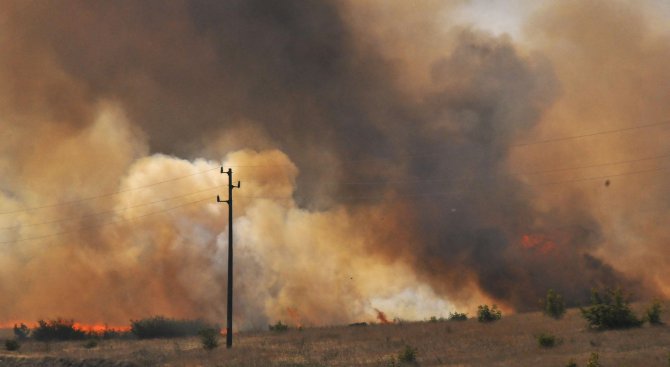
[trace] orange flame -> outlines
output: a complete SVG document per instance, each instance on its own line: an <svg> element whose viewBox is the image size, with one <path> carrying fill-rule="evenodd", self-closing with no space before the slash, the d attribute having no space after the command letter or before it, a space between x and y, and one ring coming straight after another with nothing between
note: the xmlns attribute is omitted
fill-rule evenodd
<svg viewBox="0 0 670 367"><path fill-rule="evenodd" d="M377 318L381 324L389 324L391 323L388 319L384 312L376 308L374 308L377 314Z"/></svg>
<svg viewBox="0 0 670 367"><path fill-rule="evenodd" d="M90 333L99 334L103 333L107 331L126 332L130 331L130 326L111 326L111 327L107 324L84 324L75 322L71 325L74 329ZM39 325L36 323L18 321L16 322L12 322L0 323L0 329L12 329L15 325L19 326L23 324L32 329Z"/></svg>
<svg viewBox="0 0 670 367"><path fill-rule="evenodd" d="M521 246L526 249L533 249L543 254L550 253L556 249L556 243L551 240L544 235L532 234L524 234L521 239Z"/></svg>

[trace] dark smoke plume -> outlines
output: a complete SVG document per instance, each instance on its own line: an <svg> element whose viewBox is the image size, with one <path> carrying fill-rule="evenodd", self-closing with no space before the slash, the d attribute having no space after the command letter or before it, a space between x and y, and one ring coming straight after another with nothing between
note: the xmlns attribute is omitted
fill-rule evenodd
<svg viewBox="0 0 670 367"><path fill-rule="evenodd" d="M108 228L27 242L12 241L98 225L109 219L132 219L147 212L126 211L105 216L90 216L103 210L128 208L153 200L206 190L221 183L215 174L198 179L197 172L215 168L223 157L227 163L253 167L236 169L246 186L238 211L241 275L237 277L242 327L255 327L290 311L311 324L346 322L369 313L378 303L406 292L421 300L445 300L452 306L467 307L489 299L515 310L532 309L549 287L576 303L586 299L590 287L622 285L643 295L657 291L653 282L642 283L639 271L618 271L601 251L608 239L601 221L581 199L546 204L545 192L532 187L512 169L537 158L520 155L514 147L557 116L556 108L571 112L572 87L560 53L529 51L524 44L469 27L440 25L428 20L408 36L393 36L394 22L413 24L419 19L432 19L437 4L429 2L408 12L393 12L400 4L381 4L399 18L376 17L370 5L330 1L70 1L58 2L7 1L0 4L0 50L0 126L2 130L0 202L3 212L130 189L183 175L195 176L173 184L42 211L37 210L0 218L2 225L19 228L3 238L0 314L14 321L52 313L85 317L89 322L116 321L162 312L177 316L223 317L224 233L222 208L209 205ZM543 9L546 20L532 26L557 39L551 24L571 15L569 4ZM35 228L32 224L82 215L79 222ZM67 293L68 302L50 309L49 298ZM612 22L645 22L629 8L630 16ZM12 282L3 280L18 272L28 275ZM72 265L66 274L58 273L65 261ZM47 278L57 285L45 292ZM669 48L656 43L648 48L665 50Z"/></svg>

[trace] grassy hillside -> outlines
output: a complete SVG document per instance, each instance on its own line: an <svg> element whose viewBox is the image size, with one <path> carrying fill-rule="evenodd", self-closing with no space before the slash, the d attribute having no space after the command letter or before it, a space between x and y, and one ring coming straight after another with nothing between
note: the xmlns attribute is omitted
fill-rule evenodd
<svg viewBox="0 0 670 367"><path fill-rule="evenodd" d="M167 340L117 340L101 341L96 348L86 349L83 342L24 343L19 353L0 351L0 365L15 366L59 365L104 366L329 366L398 366L397 356L407 346L416 348L417 366L565 366L573 358L579 366L586 366L592 352L598 353L601 366L670 366L670 327L661 326L599 332L587 330L585 322L577 310L572 309L562 320L555 321L538 313L530 313L505 316L500 321L484 324L472 319L462 322L421 322L387 325L322 327L282 332L259 331L236 334L235 346L231 351L221 347L210 352L203 350L197 337ZM555 347L541 348L536 337L542 333L554 334L559 341Z"/></svg>

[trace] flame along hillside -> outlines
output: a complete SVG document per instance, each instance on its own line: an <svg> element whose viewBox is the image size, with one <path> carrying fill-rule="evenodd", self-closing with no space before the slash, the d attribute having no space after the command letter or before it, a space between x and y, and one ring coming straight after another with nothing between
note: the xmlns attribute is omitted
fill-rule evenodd
<svg viewBox="0 0 670 367"><path fill-rule="evenodd" d="M638 328L594 332L587 329L578 309L569 309L562 319L555 320L537 312L503 315L502 319L494 322L483 323L471 318L466 321L434 321L390 323L375 322L365 326L340 326L298 328L291 324L287 331L246 331L236 334L236 346L230 350L222 347L206 352L198 338L135 340L102 340L94 347L87 349L82 341L51 343L48 351L41 342L24 342L19 353L0 350L0 363L4 366L35 366L76 364L84 366L134 366L146 364L165 366L177 364L194 365L213 365L220 363L243 365L285 366L290 363L295 365L358 366L396 363L408 345L415 353L416 362L421 366L498 365L535 366L539 363L549 366L563 366L574 360L579 365L586 365L595 352L602 365L616 365L651 366L664 364L668 356L667 348L670 338L665 326L645 326ZM538 335L554 335L558 341L553 347L543 347L538 344ZM639 316L648 305L638 304L632 307ZM664 302L663 307L666 311L670 305Z"/></svg>

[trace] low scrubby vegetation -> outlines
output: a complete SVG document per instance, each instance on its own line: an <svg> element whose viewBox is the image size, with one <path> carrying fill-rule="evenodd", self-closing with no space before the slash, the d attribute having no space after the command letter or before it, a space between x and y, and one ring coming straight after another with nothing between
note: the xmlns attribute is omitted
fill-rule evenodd
<svg viewBox="0 0 670 367"><path fill-rule="evenodd" d="M537 339L538 343L540 347L546 348L550 348L556 345L557 344L557 340L556 336L547 333L543 333L539 335L538 334Z"/></svg>
<svg viewBox="0 0 670 367"><path fill-rule="evenodd" d="M94 348L98 346L98 341L95 339L90 339L83 344L84 348L89 349L90 349Z"/></svg>
<svg viewBox="0 0 670 367"><path fill-rule="evenodd" d="M140 339L167 338L174 338L190 336L197 336L201 330L208 329L212 329L221 330L218 326L209 324L202 320L198 319L193 320L185 319L173 319L160 316L131 321L131 333Z"/></svg>
<svg viewBox="0 0 670 367"><path fill-rule="evenodd" d="M16 323L13 328L13 332L16 339L21 340L25 340L29 338L30 334L30 328L26 325L22 323L18 325Z"/></svg>
<svg viewBox="0 0 670 367"><path fill-rule="evenodd" d="M220 330L213 328L208 328L200 331L199 334L203 348L203 349L208 350L216 349L219 345L219 340Z"/></svg>
<svg viewBox="0 0 670 367"><path fill-rule="evenodd" d="M402 363L411 363L416 362L417 356L417 348L407 345L406 345L404 349L399 352L398 357L398 361Z"/></svg>
<svg viewBox="0 0 670 367"><path fill-rule="evenodd" d="M599 354L594 352L592 352L590 357L588 361L586 366L589 367L599 367L603 366L600 364L599 358Z"/></svg>
<svg viewBox="0 0 670 367"><path fill-rule="evenodd" d="M8 351L17 351L19 350L21 346L18 340L14 339L9 339L5 341L5 349Z"/></svg>
<svg viewBox="0 0 670 367"><path fill-rule="evenodd" d="M450 321L467 321L468 318L466 313L452 312L454 313L450 313L448 319Z"/></svg>
<svg viewBox="0 0 670 367"><path fill-rule="evenodd" d="M34 339L40 341L63 340L81 340L86 338L87 334L85 331L75 328L74 324L74 320L59 319L52 320L39 320L37 326L32 330L31 334Z"/></svg>
<svg viewBox="0 0 670 367"><path fill-rule="evenodd" d="M271 331L279 332L283 332L288 330L288 325L284 324L280 321L279 320L276 324L272 325L268 325L268 329Z"/></svg>
<svg viewBox="0 0 670 367"><path fill-rule="evenodd" d="M544 314L555 319L560 319L565 313L565 303L561 295L557 293L552 289L549 289L548 293L542 302L541 301Z"/></svg>
<svg viewBox="0 0 670 367"><path fill-rule="evenodd" d="M497 305L493 304L491 308L486 304L478 306L477 318L479 322L491 322L499 320L502 318L502 311L498 309Z"/></svg>
<svg viewBox="0 0 670 367"><path fill-rule="evenodd" d="M621 289L618 288L614 290L610 289L605 289L602 293L595 289L592 290L592 296L591 305L585 308L580 308L582 315L587 321L590 328L601 330L610 329L617 329L637 327L643 325L643 320L636 317L629 305L629 302Z"/></svg>

